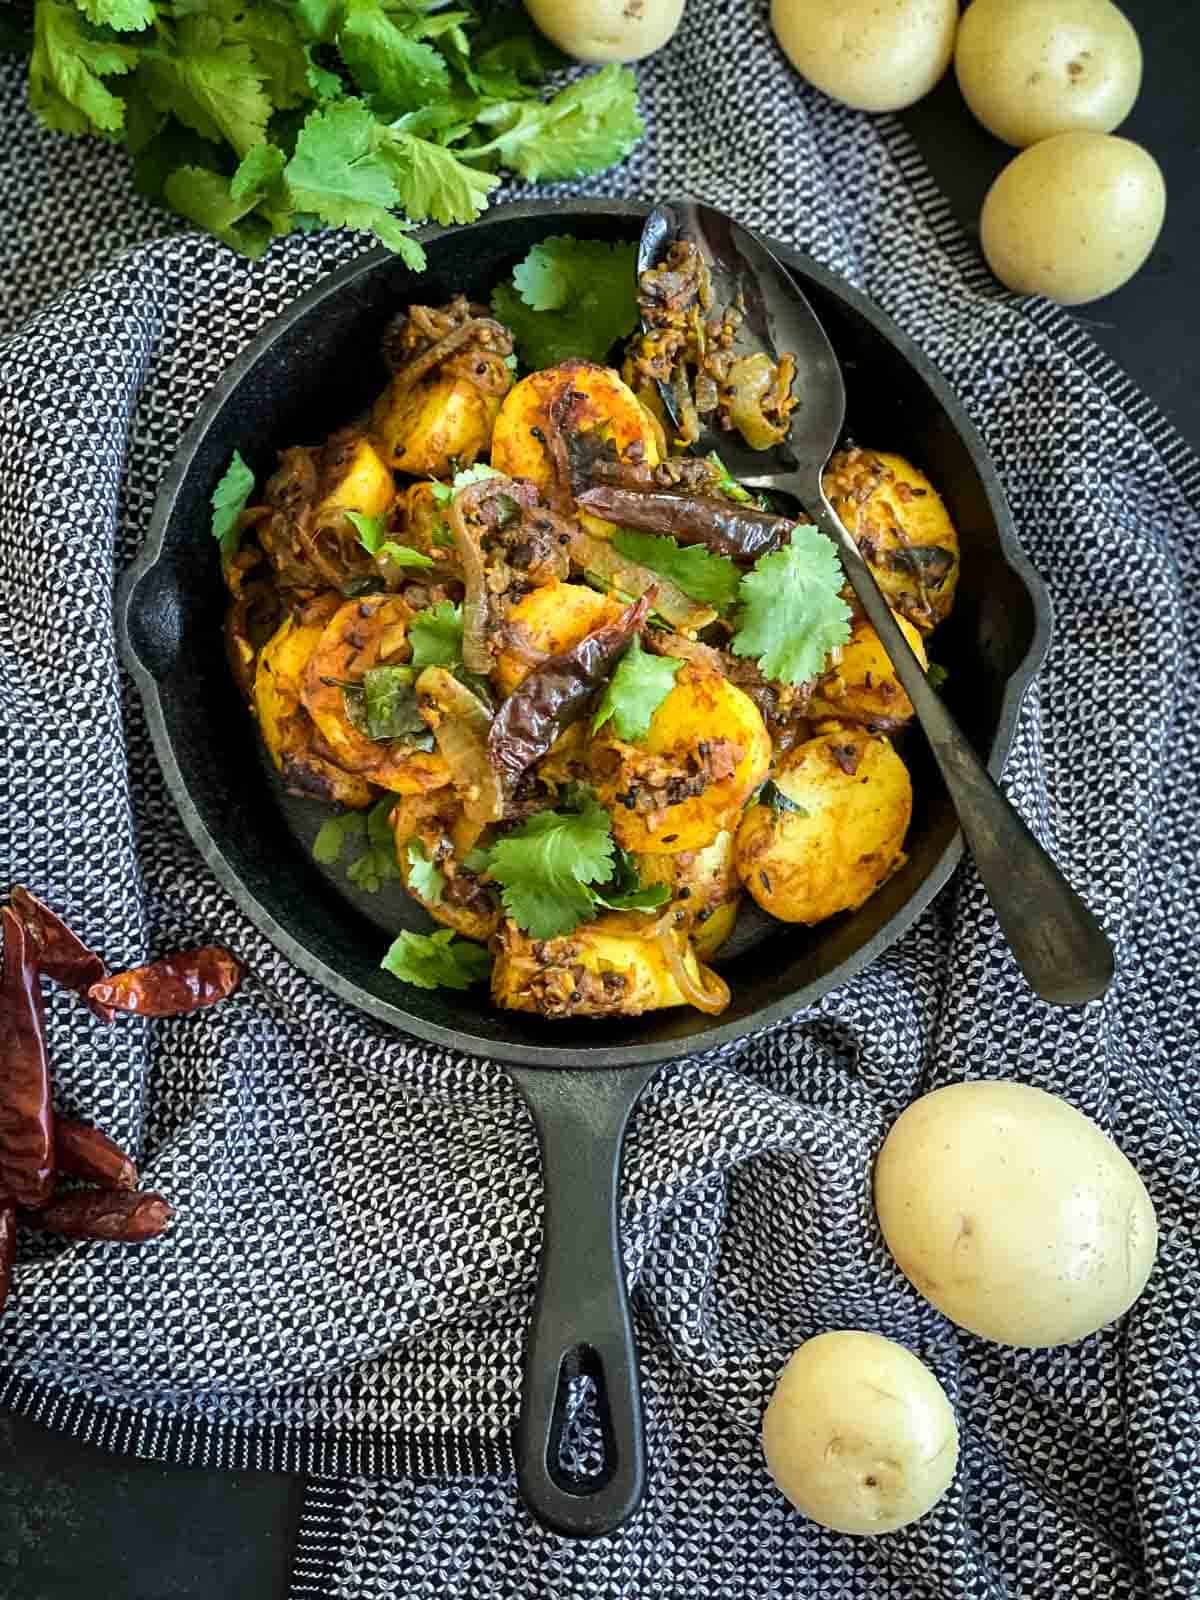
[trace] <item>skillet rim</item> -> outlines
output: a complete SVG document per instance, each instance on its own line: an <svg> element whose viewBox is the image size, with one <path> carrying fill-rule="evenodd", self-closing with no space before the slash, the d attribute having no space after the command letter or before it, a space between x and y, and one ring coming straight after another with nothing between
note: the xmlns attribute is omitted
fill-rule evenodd
<svg viewBox="0 0 1200 1600"><path fill-rule="evenodd" d="M212 873L256 926L292 964L355 1008L405 1034L480 1057L531 1068L601 1070L651 1064L712 1051L795 1015L850 979L903 936L949 880L964 853L961 830L955 832L923 882L896 913L870 939L828 973L757 1009L750 1017L706 1027L682 1041L668 1039L630 1045L518 1044L436 1024L367 992L312 953L249 889L197 812L167 732L156 678L133 646L131 622L139 586L162 558L165 538L183 482L208 429L230 395L263 354L299 318L394 256L382 246L363 253L325 276L285 308L249 342L210 391L183 436L159 488L145 541L116 588L115 613L120 655L140 694L158 763L184 826ZM863 293L804 253L766 237L767 244L802 279L809 278L864 318L927 385L968 451L995 522L1001 556L1029 595L1034 625L1027 652L1007 678L986 764L998 781L1012 747L1021 704L1049 649L1052 626L1051 601L1045 584L1020 545L1002 487L981 436L951 387L913 341ZM565 202L529 201L495 207L467 228L476 230L527 219L576 214L632 220L645 217L652 206L640 201L572 197ZM462 226L431 226L414 232L423 244L466 231Z"/></svg>

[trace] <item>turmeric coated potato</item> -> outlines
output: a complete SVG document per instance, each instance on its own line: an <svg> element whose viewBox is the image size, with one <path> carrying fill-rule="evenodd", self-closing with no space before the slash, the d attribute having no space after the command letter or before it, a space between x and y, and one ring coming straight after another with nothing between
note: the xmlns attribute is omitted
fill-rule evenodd
<svg viewBox="0 0 1200 1600"><path fill-rule="evenodd" d="M823 477L823 487L835 513L853 537L893 611L902 615L923 632L930 632L951 611L959 569L959 544L956 530L937 491L926 476L900 455L854 448L834 454Z"/></svg>
<svg viewBox="0 0 1200 1600"><path fill-rule="evenodd" d="M492 975L492 994L498 1006L553 1017L639 1015L649 1010L686 1004L660 944L652 932L654 918L635 912L612 912L577 928L571 934L550 940L534 941L508 920L504 923ZM687 948L683 961L689 977L698 984L702 977L694 952Z"/></svg>
<svg viewBox="0 0 1200 1600"><path fill-rule="evenodd" d="M590 768L599 799L612 815L614 837L628 851L649 854L703 850L724 830L733 828L746 801L768 773L772 745L759 711L747 695L712 668L688 662L678 671L674 686L655 711L646 738L633 745L600 732L590 749Z"/></svg>
<svg viewBox="0 0 1200 1600"><path fill-rule="evenodd" d="M461 806L452 788L446 787L427 794L404 796L398 800L390 815L400 876L405 888L434 920L473 940L486 943L500 926L500 905L497 893L457 859L452 842L453 829L461 814Z"/></svg>
<svg viewBox="0 0 1200 1600"><path fill-rule="evenodd" d="M373 517L387 513L395 498L395 484L391 472L369 440L361 435L348 432L332 439L323 454L319 486L319 496L314 513L315 524L332 521L347 510Z"/></svg>
<svg viewBox="0 0 1200 1600"><path fill-rule="evenodd" d="M787 753L774 775L775 796L748 809L736 834L736 861L740 877L762 909L783 921L811 924L863 904L899 864L912 809L912 787L905 765L886 739L846 725L824 732Z"/></svg>
<svg viewBox="0 0 1200 1600"><path fill-rule="evenodd" d="M363 809L371 803L372 790L366 779L341 770L314 750L317 731L301 700L304 670L321 637L326 622L339 603L341 597L327 594L286 618L259 653L254 682L254 709L265 744L276 768L282 773L290 790L355 809Z"/></svg>
<svg viewBox="0 0 1200 1600"><path fill-rule="evenodd" d="M545 490L552 486L569 494L572 484L563 482L564 461L555 459L551 440L561 439L566 467L582 488L586 482L590 462L600 457L632 463L658 464L658 429L639 401L614 370L590 362L574 360L529 375L514 387L504 399L492 438L490 463L504 474L529 480ZM614 525L585 512L578 519L594 534L610 537Z"/></svg>
<svg viewBox="0 0 1200 1600"><path fill-rule="evenodd" d="M913 708L873 627L864 619L854 623L849 641L841 649L840 660L817 682L809 709L813 720L829 717L864 724L874 731L894 731L913 717ZM894 614L902 632L923 667L927 668L928 662L921 636L915 627L902 616Z"/></svg>
<svg viewBox="0 0 1200 1600"><path fill-rule="evenodd" d="M495 662L496 681L502 693L508 696L525 677L539 656L550 656L568 649L599 627L616 619L624 609L619 603L583 585L556 580L532 590L509 609L503 631L503 641Z"/></svg>
<svg viewBox="0 0 1200 1600"><path fill-rule="evenodd" d="M450 477L458 470L472 465L487 448L500 405L499 397L487 394L463 378L433 376L410 385L401 373L387 386L374 405L371 416L371 437L388 467L415 476Z"/></svg>
<svg viewBox="0 0 1200 1600"><path fill-rule="evenodd" d="M730 935L735 924L743 887L736 869L733 832L725 829L704 849L673 854L663 853L637 855L635 861L642 886L664 882L671 890L673 903L684 916L694 950L700 960L708 961Z"/></svg>
<svg viewBox="0 0 1200 1600"><path fill-rule="evenodd" d="M341 604L326 625L304 671L302 701L339 766L352 773L359 773L380 787L403 795L436 789L450 782L450 772L442 757L399 741L374 741L354 723L348 710L345 685L359 683L370 669L382 665L401 665L411 657L406 625L413 613L399 596L370 596Z"/></svg>

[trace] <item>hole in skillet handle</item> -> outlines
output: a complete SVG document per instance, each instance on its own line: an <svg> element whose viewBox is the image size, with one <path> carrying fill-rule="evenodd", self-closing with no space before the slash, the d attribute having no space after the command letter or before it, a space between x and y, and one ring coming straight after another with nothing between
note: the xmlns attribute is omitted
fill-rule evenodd
<svg viewBox="0 0 1200 1600"><path fill-rule="evenodd" d="M617 1447L602 1364L592 1347L582 1344L565 1353L560 1369L556 1401L549 1442L548 1461L550 1476L560 1489L568 1493L592 1493L605 1487L614 1477L617 1463Z"/></svg>

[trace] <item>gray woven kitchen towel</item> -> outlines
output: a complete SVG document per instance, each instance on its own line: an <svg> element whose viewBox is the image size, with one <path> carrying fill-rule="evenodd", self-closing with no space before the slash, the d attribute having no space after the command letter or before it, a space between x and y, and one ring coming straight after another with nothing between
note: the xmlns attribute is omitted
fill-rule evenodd
<svg viewBox="0 0 1200 1600"><path fill-rule="evenodd" d="M287 241L251 267L206 238L177 235L131 194L119 151L42 136L22 111L18 69L4 69L0 261L9 336L0 343L0 880L23 880L62 910L113 964L181 944L222 940L246 958L250 977L234 1001L191 1019L102 1029L67 996L50 997L49 1024L62 1102L140 1151L147 1177L179 1210L171 1235L143 1252L25 1241L1 1344L0 1402L113 1449L174 1460L312 1472L293 1596L681 1597L1040 1597L1200 1595L1197 1068L1200 819L1196 641L1200 463L1061 313L1006 296L974 262L900 130L836 108L797 85L757 13L729 0L692 0L680 36L640 73L651 133L631 162L591 187L602 194L694 193L809 251L872 295L943 369L988 440L1025 544L1055 595L1056 642L1023 714L1008 790L1101 915L1119 950L1120 978L1107 1000L1071 1014L1041 1006L1023 988L969 867L897 948L811 1011L712 1057L666 1066L645 1098L628 1142L623 1213L645 1363L652 1485L646 1509L618 1536L580 1547L540 1534L518 1508L509 1471L520 1337L535 1268L540 1190L532 1129L498 1068L375 1028L288 967L211 879L174 814L113 647L111 588L144 534L157 482L205 391L252 333L360 243L334 234ZM916 1298L889 1263L869 1208L869 1164L890 1118L921 1089L973 1075L1015 1076L1063 1094L1113 1132L1147 1180L1163 1227L1159 1268L1126 1321L1068 1350L1014 1353L959 1333ZM932 1517L878 1542L828 1536L786 1508L761 1467L755 1429L776 1372L799 1340L838 1326L879 1329L930 1362L960 1413L964 1454L953 1488Z"/></svg>

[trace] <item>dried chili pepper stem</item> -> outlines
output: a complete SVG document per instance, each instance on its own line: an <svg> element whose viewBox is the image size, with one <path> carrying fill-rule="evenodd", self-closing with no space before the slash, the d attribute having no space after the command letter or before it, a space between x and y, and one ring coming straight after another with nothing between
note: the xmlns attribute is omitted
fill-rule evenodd
<svg viewBox="0 0 1200 1600"><path fill-rule="evenodd" d="M109 1190L135 1190L139 1179L133 1159L101 1130L86 1122L61 1117L56 1119L54 1133L57 1162L59 1171Z"/></svg>
<svg viewBox="0 0 1200 1600"><path fill-rule="evenodd" d="M234 992L242 978L242 966L231 953L220 947L211 946L176 953L144 966L118 973L91 986L88 993L92 998L117 1010L145 1016L168 1016L185 1014L218 1002Z"/></svg>
<svg viewBox="0 0 1200 1600"><path fill-rule="evenodd" d="M140 1243L161 1235L172 1221L173 1207L158 1194L124 1191L77 1190L59 1196L29 1220L44 1231L75 1239L91 1239L131 1243Z"/></svg>
<svg viewBox="0 0 1200 1600"><path fill-rule="evenodd" d="M89 987L107 976L104 962L86 947L60 917L22 886L14 886L11 892L12 903L34 948L40 973L54 982L79 994L102 1022L109 1023L113 1020L111 1009L89 997Z"/></svg>
<svg viewBox="0 0 1200 1600"><path fill-rule="evenodd" d="M45 1203L52 1193L55 1170L50 1078L46 1051L44 1012L38 972L36 945L28 936L23 921L11 906L0 911L4 934L3 967L0 977L0 1190L24 1207L35 1208Z"/></svg>

